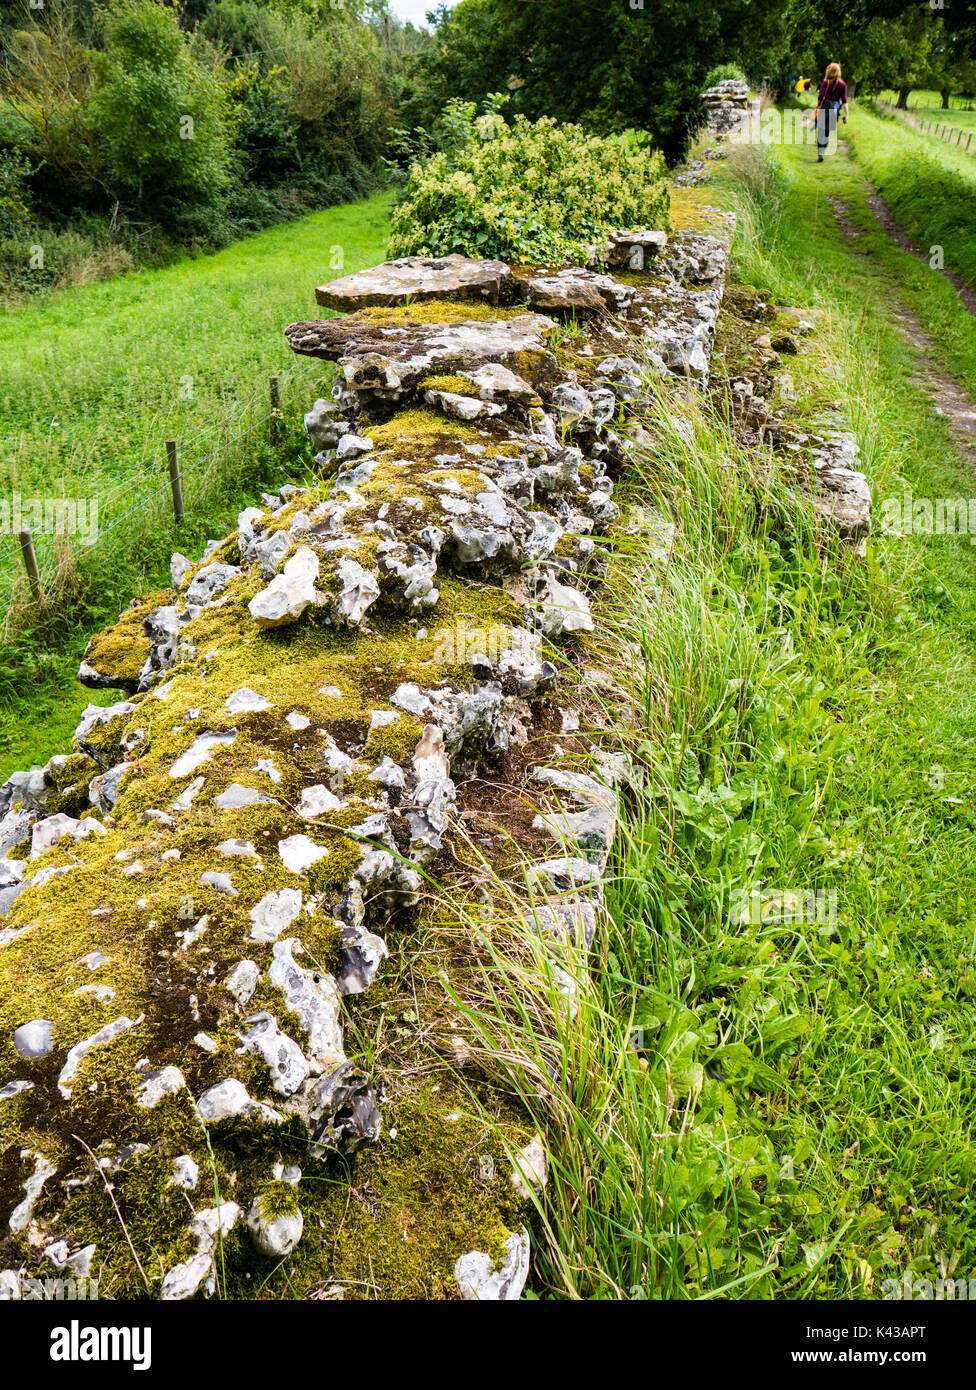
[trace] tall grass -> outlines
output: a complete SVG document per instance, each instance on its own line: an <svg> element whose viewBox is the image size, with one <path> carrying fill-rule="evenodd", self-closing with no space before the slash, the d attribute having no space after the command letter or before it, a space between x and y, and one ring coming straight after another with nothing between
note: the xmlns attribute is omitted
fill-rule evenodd
<svg viewBox="0 0 976 1390"><path fill-rule="evenodd" d="M516 1097L548 1141L553 1169L534 1218L536 1293L565 1298L878 1298L884 1278L971 1270L976 1259L976 1208L970 1195L976 1152L966 1057L974 1024L975 966L968 884L976 867L976 641L976 578L966 543L872 538L861 562L808 514L766 458L741 450L719 420L680 401L661 397L642 422L650 440L624 485L627 497L675 524L674 545L661 563L639 541L616 548L598 622L602 676L586 693L594 705L616 688L603 737L627 756L620 825L607 885L608 922L592 959L537 943L518 866L492 883L493 913L454 912L481 962L480 984L454 1003L476 1045L475 1064ZM834 354L838 371L830 382L858 433L878 496L907 480L922 495L950 495L963 466L916 384L881 290L815 203L817 169L790 162L801 155L750 152L727 182L741 216L738 273L776 298L821 310L819 372ZM795 922L770 907L759 921L740 915L741 894L758 889L836 892L837 920Z"/></svg>

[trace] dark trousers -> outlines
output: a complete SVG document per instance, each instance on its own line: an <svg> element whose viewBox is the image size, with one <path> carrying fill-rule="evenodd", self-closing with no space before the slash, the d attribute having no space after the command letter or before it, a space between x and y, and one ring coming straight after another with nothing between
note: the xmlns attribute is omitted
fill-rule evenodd
<svg viewBox="0 0 976 1390"><path fill-rule="evenodd" d="M818 151L822 155L828 143L831 134L836 131L838 118L842 103L836 102L828 102L823 105L818 113L817 120L817 135Z"/></svg>

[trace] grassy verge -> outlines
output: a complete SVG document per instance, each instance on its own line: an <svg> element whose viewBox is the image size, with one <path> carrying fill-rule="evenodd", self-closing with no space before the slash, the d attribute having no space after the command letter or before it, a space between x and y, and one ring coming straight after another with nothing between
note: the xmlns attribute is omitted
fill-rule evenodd
<svg viewBox="0 0 976 1390"><path fill-rule="evenodd" d="M967 129L976 127L976 110L973 99L954 95L949 97L950 105L948 110L942 108L940 93L930 90L920 89L912 92L908 98L908 109L910 113L926 120L955 125ZM896 105L898 93L892 90L880 92L880 99L892 106Z"/></svg>
<svg viewBox="0 0 976 1390"><path fill-rule="evenodd" d="M50 604L44 613L28 606L16 537L0 535L0 605L5 610L6 630L0 653L0 776L63 749L77 721L78 709L92 697L73 679L88 636L114 619L133 596L167 583L169 555L178 548L196 556L208 538L231 529L238 511L266 488L302 473L311 455L301 427L301 413L321 389L321 373L312 363L296 363L283 338L282 328L293 319L319 316L311 295L314 283L376 262L385 256L388 198L383 195L259 233L217 254L64 292L0 317L0 446L4 463L4 498L66 497L99 504L97 543L59 545L53 535L36 538ZM173 520L165 468L165 439L180 441L188 522L179 528ZM278 449L269 447L267 379L281 373L284 420Z"/></svg>
<svg viewBox="0 0 976 1390"><path fill-rule="evenodd" d="M924 250L936 244L944 248L945 261L971 286L976 287L976 159L937 138L904 124L894 115L876 114L861 104L848 129L859 161L870 180L887 201L896 220Z"/></svg>
<svg viewBox="0 0 976 1390"><path fill-rule="evenodd" d="M578 1012L570 1018L556 979L532 983L524 944L492 930L481 993L467 1008L484 1064L494 1066L552 1136L553 1174L539 1221L538 1273L547 1294L571 1297L879 1298L888 1279L971 1274L976 1266L973 1109L968 1062L976 1019L976 958L970 886L976 865L976 563L967 539L873 536L861 563L805 519L758 457L743 453L713 420L662 403L643 422L655 441L628 486L632 500L658 507L678 523L665 583L648 584L646 555L619 555L603 618L618 685L632 693L633 727L621 736L634 762L608 898L613 925L596 969L578 972ZM822 310L820 369L854 425L877 501L907 483L919 497L969 496L973 479L912 377L912 359L893 326L884 282L845 246L823 195L841 165L818 166L809 147L746 153L724 179L739 212L738 275L775 299ZM836 893L836 912L799 923L774 908L742 920L741 893L763 890Z"/></svg>
<svg viewBox="0 0 976 1390"><path fill-rule="evenodd" d="M312 292L315 283L358 268L384 258L389 197L383 196L318 213L255 235L213 255L159 269L136 271L105 283L72 289L0 317L0 438L7 485L27 495L44 492L106 497L105 521L111 521L111 502L121 486L136 487L159 463L166 437L176 437L188 447L203 440L240 402L266 386L268 375L294 361L283 338L283 327L294 319L317 315Z"/></svg>

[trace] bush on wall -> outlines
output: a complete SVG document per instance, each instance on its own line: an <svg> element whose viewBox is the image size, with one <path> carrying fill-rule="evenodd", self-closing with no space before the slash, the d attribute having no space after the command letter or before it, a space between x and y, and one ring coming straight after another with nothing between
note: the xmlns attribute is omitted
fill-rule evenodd
<svg viewBox="0 0 976 1390"><path fill-rule="evenodd" d="M476 116L474 103L450 102L440 125L449 138L445 148L415 159L410 166L402 198L393 213L390 255L444 255L453 252L502 259L541 262L579 260L586 245L602 242L611 229L665 226L669 203L663 157L634 133L601 137L589 135L580 127L545 118L533 122L520 115L509 125L499 113L500 99L493 98L482 116Z"/></svg>

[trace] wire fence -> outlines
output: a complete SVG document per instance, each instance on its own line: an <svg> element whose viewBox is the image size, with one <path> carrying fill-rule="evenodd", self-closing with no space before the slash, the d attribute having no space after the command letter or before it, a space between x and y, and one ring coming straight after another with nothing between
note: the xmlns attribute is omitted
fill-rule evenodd
<svg viewBox="0 0 976 1390"><path fill-rule="evenodd" d="M888 111L897 115L902 121L924 133L933 135L958 148L964 153L976 154L976 130L967 130L949 125L925 120L908 111L890 105L886 103L881 103Z"/></svg>
<svg viewBox="0 0 976 1390"><path fill-rule="evenodd" d="M309 388L328 369L325 362L304 359L290 364L208 424L177 440L161 440L158 453L134 463L86 497L24 497L16 492L1 500L3 528L0 534L0 613L29 593L37 601L58 567L65 544L87 553L110 552L123 524L144 513L147 526L154 518L180 522L203 509L214 485L223 480L232 461L240 458L246 445L262 439L273 445L279 441L284 422L311 407Z"/></svg>

